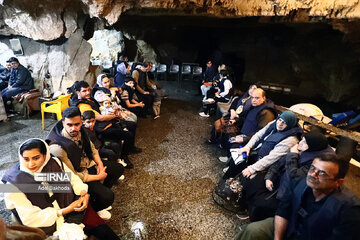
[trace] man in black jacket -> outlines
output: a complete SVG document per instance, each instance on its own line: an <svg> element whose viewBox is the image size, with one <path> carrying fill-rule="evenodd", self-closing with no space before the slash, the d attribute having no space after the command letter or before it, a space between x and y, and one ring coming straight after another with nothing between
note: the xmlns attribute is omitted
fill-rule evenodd
<svg viewBox="0 0 360 240"><path fill-rule="evenodd" d="M300 179L288 189L287 193L281 198L274 218L268 218L262 221L250 223L243 231L241 231L235 239L295 239L299 240L312 239L317 240L326 239L357 239L360 234L360 200L346 188L342 186L348 167L348 163L335 154L331 153L323 153L313 161L308 172L306 179Z"/></svg>
<svg viewBox="0 0 360 240"><path fill-rule="evenodd" d="M11 61L10 63L9 60L6 63L6 67L3 67L0 63L0 91L1 91L7 87L10 78L11 68Z"/></svg>
<svg viewBox="0 0 360 240"><path fill-rule="evenodd" d="M18 59L14 57L12 57L7 61L11 62L12 69L11 70L9 82L7 87L1 91L2 96L5 104L6 105L7 100L11 100L11 97L23 92L29 91L29 90L34 88L34 83L30 73L29 70L19 63Z"/></svg>

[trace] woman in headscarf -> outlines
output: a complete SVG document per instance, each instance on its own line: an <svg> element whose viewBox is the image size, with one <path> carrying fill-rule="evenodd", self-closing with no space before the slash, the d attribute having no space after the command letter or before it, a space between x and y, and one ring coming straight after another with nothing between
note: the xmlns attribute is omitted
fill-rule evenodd
<svg viewBox="0 0 360 240"><path fill-rule="evenodd" d="M107 76L106 74L100 74L97 78L97 82L94 86L92 90L91 95L94 99L100 103L102 102L109 97L111 98L111 102L118 108L122 118L126 121L137 122L137 116L133 113L122 107L120 103L120 95L122 91L121 88L113 87L109 86L111 85L110 80Z"/></svg>
<svg viewBox="0 0 360 240"><path fill-rule="evenodd" d="M222 178L227 179L235 176L242 171L242 175L247 178L261 171L266 170L283 156L288 153L291 147L298 143L299 138L303 130L298 125L298 121L295 114L290 111L285 111L277 117L277 119L269 123L255 134L246 145L238 150L238 154L246 153L246 155L250 157L236 165L234 160L230 160L228 169ZM249 156L251 150L256 153Z"/></svg>
<svg viewBox="0 0 360 240"><path fill-rule="evenodd" d="M34 138L26 141L19 146L19 155L20 161L7 171L2 179L4 183L11 184L19 190L5 194L5 204L24 225L32 227L38 227L45 231L47 235L51 235L74 234L82 234L93 235L101 239L119 239L111 229L96 213L89 204L89 197L87 185L83 183L77 175L73 174L71 170L58 159L50 155L49 148L45 141ZM50 173L64 174L60 176L68 176L59 180L55 178L49 178ZM64 191L56 191L57 188ZM73 235L73 239L79 236Z"/></svg>
<svg viewBox="0 0 360 240"><path fill-rule="evenodd" d="M251 179L243 182L244 186L243 191L248 207L248 211L251 221L258 221L274 216L277 205L277 199L279 199L283 196L290 185L291 179L296 178L305 177L314 158L323 153L334 153L334 151L328 144L326 137L322 134L318 132L311 132L303 135L301 141L290 149L290 152L283 156L265 172L260 173Z"/></svg>

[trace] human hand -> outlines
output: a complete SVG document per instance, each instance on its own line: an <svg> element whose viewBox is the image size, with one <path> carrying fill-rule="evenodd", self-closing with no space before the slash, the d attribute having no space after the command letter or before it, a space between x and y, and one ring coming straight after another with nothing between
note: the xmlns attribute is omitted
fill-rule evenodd
<svg viewBox="0 0 360 240"><path fill-rule="evenodd" d="M103 171L104 166L102 162L99 164L98 164L96 168L97 168L97 174L99 174L102 169Z"/></svg>
<svg viewBox="0 0 360 240"><path fill-rule="evenodd" d="M78 199L78 200L80 203L80 207L76 208L73 209L76 211L83 211L87 208L89 200L90 195L89 194L85 194Z"/></svg>
<svg viewBox="0 0 360 240"><path fill-rule="evenodd" d="M248 168L244 169L242 172L243 176L249 178L252 174Z"/></svg>
<svg viewBox="0 0 360 240"><path fill-rule="evenodd" d="M298 145L300 144L295 144L292 148L291 146L290 152L299 154Z"/></svg>
<svg viewBox="0 0 360 240"><path fill-rule="evenodd" d="M105 167L97 174L98 178L99 181L103 180L107 177L106 168L108 167Z"/></svg>
<svg viewBox="0 0 360 240"><path fill-rule="evenodd" d="M144 94L146 95L151 94L147 91L145 91Z"/></svg>
<svg viewBox="0 0 360 240"><path fill-rule="evenodd" d="M242 136L240 135L239 135L235 137L235 142L239 143L243 143L244 140Z"/></svg>
<svg viewBox="0 0 360 240"><path fill-rule="evenodd" d="M8 89L12 89L12 86L10 85L9 84Z"/></svg>
<svg viewBox="0 0 360 240"><path fill-rule="evenodd" d="M73 211L77 211L74 209L78 209L81 208L82 203L82 199L81 201L80 198L74 201L66 208L68 210L63 211L63 214L65 214L69 213Z"/></svg>
<svg viewBox="0 0 360 240"><path fill-rule="evenodd" d="M250 148L246 147L242 147L244 148L240 148L238 151L238 154L243 154L241 153L246 152L247 156L249 156L250 150Z"/></svg>
<svg viewBox="0 0 360 240"><path fill-rule="evenodd" d="M267 179L266 179L265 183L266 187L269 191L273 191L273 182L271 180Z"/></svg>

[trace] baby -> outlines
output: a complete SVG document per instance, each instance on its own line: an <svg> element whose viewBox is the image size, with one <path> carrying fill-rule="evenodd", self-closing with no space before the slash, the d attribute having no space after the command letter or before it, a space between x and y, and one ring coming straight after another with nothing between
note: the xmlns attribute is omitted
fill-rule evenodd
<svg viewBox="0 0 360 240"><path fill-rule="evenodd" d="M100 107L101 115L105 115L114 114L118 115L119 113L118 114L118 109L112 105L111 100L110 98L106 98L101 104L102 106Z"/></svg>

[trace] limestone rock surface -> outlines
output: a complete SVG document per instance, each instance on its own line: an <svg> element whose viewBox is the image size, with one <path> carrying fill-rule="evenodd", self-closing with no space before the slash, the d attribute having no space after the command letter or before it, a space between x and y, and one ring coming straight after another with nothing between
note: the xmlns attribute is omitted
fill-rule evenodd
<svg viewBox="0 0 360 240"><path fill-rule="evenodd" d="M122 1L100 0L82 0L82 2L88 6L90 15L101 18L105 18L109 24L113 24L119 19L120 15L126 11L130 10L134 12L145 12L148 14L175 14L186 15L191 14L202 15L242 17L247 16L285 16L299 10L306 11L309 16L314 17L322 17L339 19L350 18L360 18L360 2L357 0L306 0L302 1L294 0L254 0L250 1L246 0L211 0L207 1L199 0L141 0L137 1L129 0Z"/></svg>
<svg viewBox="0 0 360 240"><path fill-rule="evenodd" d="M94 59L98 59L102 62L106 60L113 59L117 59L117 53L123 51L125 47L123 34L121 32L114 30L108 30L104 29L106 30L99 30L95 31L93 37L87 41L92 45L93 50L91 54L91 58Z"/></svg>

